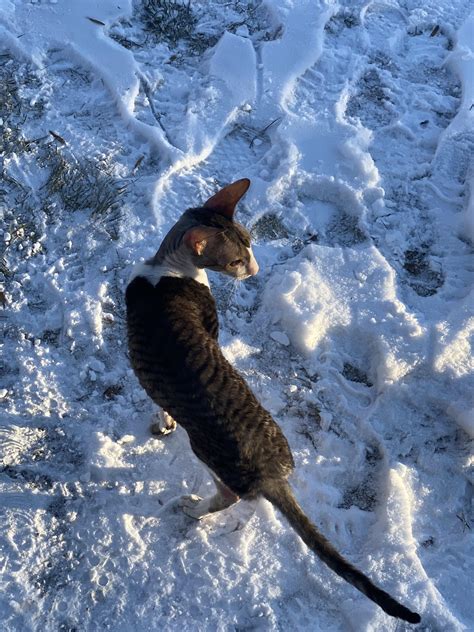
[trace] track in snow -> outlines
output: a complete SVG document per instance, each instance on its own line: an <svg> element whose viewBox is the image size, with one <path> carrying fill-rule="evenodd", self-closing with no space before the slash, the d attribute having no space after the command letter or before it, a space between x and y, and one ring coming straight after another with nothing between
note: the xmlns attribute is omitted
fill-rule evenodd
<svg viewBox="0 0 474 632"><path fill-rule="evenodd" d="M88 40L77 30L76 52L39 26L63 5L28 5L5 20L14 39L32 17L39 28L24 40L24 58L8 36L0 65L5 90L0 99L4 181L0 193L8 230L3 257L7 322L0 473L2 580L0 617L7 630L196 629L243 629L402 630L312 557L266 502L253 513L243 506L197 525L177 510L175 499L182 493L211 491L211 482L191 454L182 430L161 442L148 436L147 426L152 408L129 370L124 341L123 289L132 259L151 254L181 211L236 177L251 177L254 186L240 208L240 219L253 228L262 274L240 287L212 279L221 315L223 348L288 434L298 466L292 483L305 509L342 552L387 588L421 610L428 630L463 630L474 619L458 566L467 563L471 487L467 477L467 441L450 403L466 408L469 374L452 374L463 365L462 340L468 339L469 246L458 238L457 219L465 201L471 133L452 129L461 96L458 80L445 62L469 7L463 2L415 9L402 2L339 5L302 2L287 12L274 3L196 5L200 35L191 24L187 41L160 43L144 30L140 16L107 2L88 7L92 17L112 25L101 48L124 73L118 81L93 53L99 25L84 20ZM241 53L246 96L223 73L230 49ZM33 44L46 54L39 67L27 60ZM211 50L226 29L232 33L226 48ZM127 85L137 87L131 108L126 107ZM86 197L100 185L108 198Z"/></svg>

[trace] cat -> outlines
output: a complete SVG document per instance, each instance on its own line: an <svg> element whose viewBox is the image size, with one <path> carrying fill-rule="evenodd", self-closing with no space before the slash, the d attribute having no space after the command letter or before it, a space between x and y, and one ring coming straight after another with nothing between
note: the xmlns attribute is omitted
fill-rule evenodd
<svg viewBox="0 0 474 632"><path fill-rule="evenodd" d="M421 621L420 616L399 603L343 558L309 520L297 502L287 480L295 466L287 440L281 429L259 402L242 377L223 356L218 344L218 321L214 299L211 293L205 269L217 271L241 280L258 273L258 265L252 252L250 235L246 229L234 220L235 207L250 185L249 179L241 179L221 189L200 207L187 209L167 235L153 258L135 267L126 290L128 341L131 364L140 383L150 397L163 410L162 423L153 427L154 431L166 433L174 429L177 421L187 432L193 452L210 471L216 486L216 493L205 500L193 495L183 497L181 504L187 514L197 519L230 506L241 498L250 501L264 496L280 511L309 548L334 571L375 602L389 615L414 623Z"/></svg>

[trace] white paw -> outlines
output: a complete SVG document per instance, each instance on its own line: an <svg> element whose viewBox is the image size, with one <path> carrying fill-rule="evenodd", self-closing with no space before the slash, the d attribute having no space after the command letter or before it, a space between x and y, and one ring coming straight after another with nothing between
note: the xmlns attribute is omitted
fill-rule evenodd
<svg viewBox="0 0 474 632"><path fill-rule="evenodd" d="M167 429L169 428L164 428L158 423L152 423L150 426L150 433L156 436L164 436L173 432L175 428Z"/></svg>
<svg viewBox="0 0 474 632"><path fill-rule="evenodd" d="M177 425L176 421L166 412L161 409L153 415L152 422L150 426L150 432L157 436L164 436L171 433L176 429Z"/></svg>
<svg viewBox="0 0 474 632"><path fill-rule="evenodd" d="M209 500L193 494L194 495L186 495L181 497L179 504L185 514L193 518L198 520L202 518L209 513Z"/></svg>

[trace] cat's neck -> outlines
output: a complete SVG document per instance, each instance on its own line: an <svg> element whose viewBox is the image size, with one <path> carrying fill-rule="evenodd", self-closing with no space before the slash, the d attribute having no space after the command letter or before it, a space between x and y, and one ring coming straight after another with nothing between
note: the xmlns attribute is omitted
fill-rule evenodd
<svg viewBox="0 0 474 632"><path fill-rule="evenodd" d="M205 269L196 267L190 259L188 251L182 242L182 238L185 232L197 222L192 214L192 208L185 213L181 217L176 224L172 227L163 240L157 252L154 257L144 262L137 264L133 269L130 281L139 276L145 277L151 284L156 285L162 276L168 276L180 278L190 278L209 287L209 283Z"/></svg>
<svg viewBox="0 0 474 632"><path fill-rule="evenodd" d="M181 278L190 278L209 287L209 281L205 270L196 267L189 259L188 254L179 249L158 259L158 263L156 256L153 258L135 265L130 278L130 282L135 278L140 276L146 278L152 285L156 286L162 276L167 276Z"/></svg>

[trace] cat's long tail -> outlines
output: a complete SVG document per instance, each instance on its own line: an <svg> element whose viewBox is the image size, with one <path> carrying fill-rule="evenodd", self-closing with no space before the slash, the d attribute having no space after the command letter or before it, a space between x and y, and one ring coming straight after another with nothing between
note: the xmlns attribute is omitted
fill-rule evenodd
<svg viewBox="0 0 474 632"><path fill-rule="evenodd" d="M306 516L296 500L289 485L286 481L279 480L274 483L268 483L262 491L263 496L279 509L308 547L335 572L377 604L388 614L394 617L402 619L411 623L418 623L421 619L419 614L411 611L399 603L386 592L375 586L368 577L354 567L340 555L327 539L322 535Z"/></svg>

